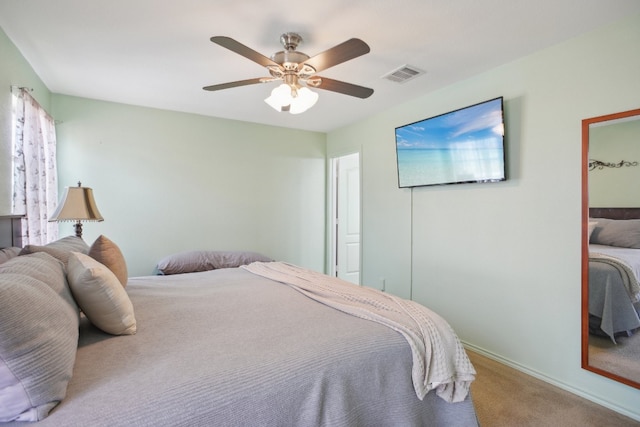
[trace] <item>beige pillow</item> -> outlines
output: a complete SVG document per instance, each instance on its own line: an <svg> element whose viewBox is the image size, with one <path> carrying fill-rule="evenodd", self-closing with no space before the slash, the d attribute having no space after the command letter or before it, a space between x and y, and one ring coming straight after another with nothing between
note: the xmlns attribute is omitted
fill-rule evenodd
<svg viewBox="0 0 640 427"><path fill-rule="evenodd" d="M123 287L126 286L128 279L128 273L125 259L119 247L112 241L103 235L100 235L94 242L89 249L88 255L93 258L111 270L119 280Z"/></svg>
<svg viewBox="0 0 640 427"><path fill-rule="evenodd" d="M133 306L126 291L112 271L94 259L87 255L71 251L67 267L67 275L70 287L76 301L89 320L97 327L103 331L115 335L121 335L136 334L136 323Z"/></svg>

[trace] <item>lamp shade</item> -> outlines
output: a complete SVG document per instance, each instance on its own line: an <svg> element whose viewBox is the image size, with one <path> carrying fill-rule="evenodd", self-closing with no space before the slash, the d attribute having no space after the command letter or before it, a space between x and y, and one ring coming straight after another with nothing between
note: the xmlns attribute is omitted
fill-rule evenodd
<svg viewBox="0 0 640 427"><path fill-rule="evenodd" d="M55 211L49 219L49 221L102 221L104 220L97 207L94 199L92 189L87 187L82 187L79 185L76 187L66 187L60 203Z"/></svg>

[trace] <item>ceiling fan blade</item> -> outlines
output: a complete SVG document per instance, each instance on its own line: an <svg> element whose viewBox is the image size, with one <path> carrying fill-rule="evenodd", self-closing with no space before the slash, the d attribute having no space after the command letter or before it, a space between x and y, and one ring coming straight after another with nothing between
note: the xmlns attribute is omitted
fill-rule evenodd
<svg viewBox="0 0 640 427"><path fill-rule="evenodd" d="M280 65L269 58L246 46L229 37L223 36L213 36L210 40L215 43L249 59L265 67L272 66L281 67Z"/></svg>
<svg viewBox="0 0 640 427"><path fill-rule="evenodd" d="M367 98L373 94L374 90L369 88L348 83L323 77L318 78L322 81L318 84L314 84L310 87L315 87L321 89L327 90L344 94L364 99Z"/></svg>
<svg viewBox="0 0 640 427"><path fill-rule="evenodd" d="M356 38L352 38L342 43L312 57L305 61L303 63L315 68L316 73L355 58L370 52L369 46L363 41Z"/></svg>
<svg viewBox="0 0 640 427"><path fill-rule="evenodd" d="M214 91L226 89L236 87L255 84L264 83L275 80L276 79L264 78L254 78L250 79L220 84L208 86L203 87L204 90L210 91Z"/></svg>

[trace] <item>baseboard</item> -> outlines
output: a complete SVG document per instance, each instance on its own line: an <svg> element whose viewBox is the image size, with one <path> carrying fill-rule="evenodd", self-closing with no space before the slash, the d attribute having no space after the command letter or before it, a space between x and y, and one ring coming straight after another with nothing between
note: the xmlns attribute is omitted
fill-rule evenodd
<svg viewBox="0 0 640 427"><path fill-rule="evenodd" d="M565 383L556 380L541 373L526 367L503 357L495 354L468 342L462 341L463 346L467 349L475 352L533 377L557 387L588 400L637 421L640 421L640 414L630 412L626 409L612 402L593 395L587 392L575 388Z"/></svg>

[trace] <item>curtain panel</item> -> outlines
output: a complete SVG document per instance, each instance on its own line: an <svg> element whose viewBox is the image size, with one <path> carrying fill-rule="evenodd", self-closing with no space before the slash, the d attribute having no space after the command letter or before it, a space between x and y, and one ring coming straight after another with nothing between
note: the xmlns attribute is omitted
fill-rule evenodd
<svg viewBox="0 0 640 427"><path fill-rule="evenodd" d="M26 90L22 88L14 96L13 175L13 214L26 215L22 220L22 240L23 244L43 245L58 238L58 224L48 222L49 213L54 211L57 204L58 192L56 157L56 145L55 124L54 120Z"/></svg>

